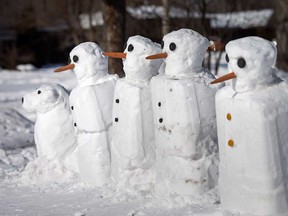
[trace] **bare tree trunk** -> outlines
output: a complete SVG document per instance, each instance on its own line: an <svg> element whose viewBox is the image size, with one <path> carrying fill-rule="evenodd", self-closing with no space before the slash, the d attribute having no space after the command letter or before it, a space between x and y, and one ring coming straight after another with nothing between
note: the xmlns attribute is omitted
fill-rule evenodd
<svg viewBox="0 0 288 216"><path fill-rule="evenodd" d="M162 35L164 36L166 34L170 32L170 21L169 12L170 4L170 0L162 0L163 9L162 26Z"/></svg>
<svg viewBox="0 0 288 216"><path fill-rule="evenodd" d="M104 0L104 16L106 36L107 41L106 42L106 51L111 51L118 52L123 50L123 46L125 41L125 22L126 4L125 0ZM119 59L114 59L110 58L109 61L109 73L113 74L117 74L121 77L124 75L122 61Z"/></svg>
<svg viewBox="0 0 288 216"><path fill-rule="evenodd" d="M277 12L277 20L278 22L276 34L277 34L277 45L278 53L277 66L278 68L288 72L288 13L287 15L288 7L288 1L286 0L279 0L278 2L277 9L276 14Z"/></svg>

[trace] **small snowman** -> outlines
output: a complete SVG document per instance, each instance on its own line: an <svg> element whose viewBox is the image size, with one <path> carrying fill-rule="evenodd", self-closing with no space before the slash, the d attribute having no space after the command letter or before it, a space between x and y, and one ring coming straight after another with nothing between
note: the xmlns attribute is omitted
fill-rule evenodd
<svg viewBox="0 0 288 216"><path fill-rule="evenodd" d="M72 113L74 120L74 125L77 129L78 137L77 136L79 152L78 154L79 160L79 169L82 179L88 184L96 186L101 186L106 183L107 183L110 177L110 149L112 118L112 111L114 91L117 78L117 75L108 75L108 58L102 54L102 50L96 43L90 42L86 42L78 45L70 52L70 57L71 63L55 70L55 72L59 72L71 69L74 71L78 81L78 85L73 89L70 95L70 102Z"/></svg>
<svg viewBox="0 0 288 216"><path fill-rule="evenodd" d="M140 36L133 36L128 39L126 48L123 53L118 53L108 52L103 54L111 57L122 58L124 70L126 77L118 80L115 88L113 114L113 135L111 147L112 155L112 176L119 186L123 187L131 187L137 190L150 190L155 180L155 174L153 167L155 160L155 142L153 124L153 118L150 87L150 79L154 76L158 74L158 70L163 60L152 61L145 59L146 56L158 53L161 49L159 44L153 43L150 39Z"/></svg>
<svg viewBox="0 0 288 216"><path fill-rule="evenodd" d="M146 57L152 59L164 58L165 66L165 75L153 77L151 81L152 97L152 101L154 116L154 124L156 140L156 153L157 163L156 186L156 194L163 199L166 197L168 201L180 199L178 203L183 204L193 202L202 198L208 191L214 187L217 181L218 164L217 155L216 131L215 94L219 86L212 88L209 84L215 77L202 66L205 54L210 44L207 38L192 30L188 29L179 29L181 30L171 32L163 37L162 46L162 53Z"/></svg>
<svg viewBox="0 0 288 216"><path fill-rule="evenodd" d="M64 87L58 84L44 84L35 90L24 95L22 99L23 108L29 112L35 112L37 118L35 124L34 135L38 158L41 160L46 160L50 162L56 162L65 166L73 171L78 172L78 166L77 159L75 157L77 150L77 141L73 126L73 121L69 105L69 95Z"/></svg>
<svg viewBox="0 0 288 216"><path fill-rule="evenodd" d="M229 42L226 46L226 59L230 73L217 79L213 83L221 82L229 79L233 79L231 84L217 92L216 99L216 106L220 161L219 170L219 184L221 204L223 209L235 212L257 215L288 215L288 192L287 194L288 175L288 85L276 76L277 71L275 67L277 52L275 45L271 42L258 37L246 37Z"/></svg>

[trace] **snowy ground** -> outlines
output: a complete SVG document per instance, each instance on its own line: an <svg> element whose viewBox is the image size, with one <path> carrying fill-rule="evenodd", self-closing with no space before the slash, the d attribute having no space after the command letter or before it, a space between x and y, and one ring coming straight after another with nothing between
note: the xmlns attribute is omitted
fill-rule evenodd
<svg viewBox="0 0 288 216"><path fill-rule="evenodd" d="M37 88L42 84L47 83L60 83L70 91L77 82L72 72L54 74L51 68L46 69L36 70L32 72L0 71L0 215L26 215L72 215L76 216L87 215L107 216L113 215L122 216L144 216L153 215L157 216L172 215L176 216L193 215L223 215L223 213L219 208L218 204L210 205L207 202L200 205L191 205L179 208L170 208L160 205L158 201L149 196L137 195L129 195L117 192L113 188L109 186L101 188L91 188L76 180L70 182L65 185L53 182L43 185L32 185L18 179L28 162L36 158L36 151L34 146L33 129L35 118L35 114L27 113L22 107L21 102L21 98L25 93Z"/></svg>

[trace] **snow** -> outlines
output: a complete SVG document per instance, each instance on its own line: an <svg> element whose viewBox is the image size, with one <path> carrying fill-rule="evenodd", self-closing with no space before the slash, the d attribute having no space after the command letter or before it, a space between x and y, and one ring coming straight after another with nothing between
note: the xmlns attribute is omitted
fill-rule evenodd
<svg viewBox="0 0 288 216"><path fill-rule="evenodd" d="M88 14L84 13L79 15L80 23L81 27L86 30L86 29L90 29L96 26L102 26L104 23L103 13L102 11L98 11L98 12L90 14Z"/></svg>
<svg viewBox="0 0 288 216"><path fill-rule="evenodd" d="M210 45L210 43L207 38L204 37L198 33L192 30L182 28L182 29L175 31L170 32L163 37L164 46L162 52L167 53L167 58L164 59L165 65L165 74L169 76L188 76L191 74L203 71L202 63L205 56L207 50ZM175 44L175 50L170 47Z"/></svg>
<svg viewBox="0 0 288 216"><path fill-rule="evenodd" d="M51 84L58 83L62 85L70 91L78 84L74 74L70 71L57 74L52 72L57 66L52 67L54 68L37 69L33 72L21 72L4 70L0 71L0 99L1 139L0 162L0 209L1 215L21 215L25 216L32 215L115 215L124 216L141 215L145 216L152 215L158 216L171 215L179 216L186 215L223 215L217 203L212 205L204 203L185 206L180 208L168 208L159 203L159 201L149 195L120 193L120 191L115 191L112 185L100 188L93 188L88 186L72 175L63 176L62 171L58 165L54 163L49 163L46 170L40 170L31 163L30 166L35 169L32 173L23 174L22 172L27 163L34 160L37 156L35 146L33 143L33 126L37 116L33 113L30 113L23 109L21 99L25 94L34 90L44 84ZM12 134L8 136L2 136L5 130ZM5 140L9 138L9 145ZM10 127L6 126L8 120ZM49 172L55 168L54 173ZM5 111L8 114L2 115Z"/></svg>
<svg viewBox="0 0 288 216"><path fill-rule="evenodd" d="M232 81L233 89L237 92L243 92L253 90L257 90L266 87L270 83L274 81L275 77L275 66L277 54L277 50L275 45L271 42L261 38L257 37L247 37L231 41L226 45L226 50L229 61L228 68L230 72L234 72L238 78ZM239 59L243 59L246 63L245 67L241 68L238 65Z"/></svg>
<svg viewBox="0 0 288 216"><path fill-rule="evenodd" d="M158 73L158 70L163 61L159 60L151 61L146 59L146 56L158 53L161 51L160 45L151 41L150 39L140 36L132 36L127 41L127 46L124 51L126 57L123 61L123 66L126 78L118 79L115 89L113 111L113 135L111 147L112 155L112 177L120 188L132 190L144 193L149 193L153 192L155 180L155 141L153 125L153 114L151 100L150 83L150 79Z"/></svg>
<svg viewBox="0 0 288 216"><path fill-rule="evenodd" d="M288 128L287 124L288 118L288 85L277 77L279 73L274 69L277 51L273 43L264 39L257 37L247 37L231 41L226 45L226 49L229 59L228 68L235 73L236 77L232 80L232 84L219 90L216 95L216 106L220 164L219 167L219 186L221 205L223 209L244 214L261 215L288 215L287 192L288 172L287 168L288 154L288 137L287 132ZM239 59L242 59L241 64L239 64ZM244 59L247 64L242 64Z"/></svg>
<svg viewBox="0 0 288 216"><path fill-rule="evenodd" d="M213 203L217 202L218 165L219 161L217 155L218 153L216 132L215 94L220 86L210 86L209 84L215 77L202 66L206 51L210 44L207 38L192 30L188 29L181 29L167 34L163 37L162 46L162 57L165 58L165 70L164 75L159 75L151 79L151 86L152 102L154 117L154 127L156 142L156 195L164 203L170 206L182 206L188 203ZM150 59L161 57L161 55L150 55Z"/></svg>
<svg viewBox="0 0 288 216"><path fill-rule="evenodd" d="M262 27L266 26L274 13L274 9L261 9L257 10L253 10L241 11L226 13L206 13L206 18L210 20L210 24L212 28L239 28L244 29L258 27ZM150 19L161 18L164 14L164 10L163 6L151 5L145 6L147 5L143 5L138 7L127 7L126 9L129 14L133 17L140 20L145 19ZM170 18L201 18L201 13L197 12L189 12L185 9L180 8L176 7L170 7L169 14Z"/></svg>
<svg viewBox="0 0 288 216"><path fill-rule="evenodd" d="M69 54L71 63L55 70L55 72L60 72L69 69L73 69L78 81L78 85L72 89L69 99L74 123L75 130L77 131L78 153L79 172L82 180L91 185L97 186L101 186L109 182L111 169L110 164L110 149L112 122L112 108L115 85L118 77L117 75L108 75L108 58L103 55L103 50L95 42L85 42L76 46Z"/></svg>
<svg viewBox="0 0 288 216"><path fill-rule="evenodd" d="M265 27L268 23L274 13L274 9L261 9L257 10L250 10L233 12L223 13L205 13L206 18L210 20L210 26L213 28L236 28L245 29L259 27ZM129 15L139 20L152 19L162 18L164 14L164 10L163 6L153 5L142 5L137 7L133 7L127 6L126 10ZM91 14L84 13L79 15L80 24L83 29L89 29L96 26L102 26L104 23L103 11L99 11ZM200 19L202 15L201 13L196 11L190 12L185 9L171 6L169 9L169 18L176 18L188 19L195 18Z"/></svg>
<svg viewBox="0 0 288 216"><path fill-rule="evenodd" d="M211 17L210 24L212 28L238 28L245 29L257 27L263 27L267 26L268 23L272 16L274 12L272 9L265 9L261 10L257 10L239 11L238 12L211 14L207 17Z"/></svg>
<svg viewBox="0 0 288 216"><path fill-rule="evenodd" d="M18 70L22 72L32 71L36 69L34 65L30 64L19 64L21 65L17 65L16 68Z"/></svg>

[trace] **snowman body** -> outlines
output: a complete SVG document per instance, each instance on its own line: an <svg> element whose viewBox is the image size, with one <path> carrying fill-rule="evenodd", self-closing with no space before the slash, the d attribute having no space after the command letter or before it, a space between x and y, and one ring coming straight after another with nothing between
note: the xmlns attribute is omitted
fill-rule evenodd
<svg viewBox="0 0 288 216"><path fill-rule="evenodd" d="M150 88L149 82L145 83L132 83L123 78L117 81L114 98L113 119L113 131L112 152L114 153L112 156L112 176L119 181L129 181L128 185L135 185L141 182L133 182L133 176L140 172L147 174L147 179L142 179L142 181L153 181L153 177L151 177L151 172L148 170L155 164L155 142L153 124L153 117Z"/></svg>
<svg viewBox="0 0 288 216"><path fill-rule="evenodd" d="M216 119L214 100L215 94L218 88L212 88L207 85L214 78L205 72L202 72L189 77L180 77L158 76L153 78L151 82L154 119L154 126L156 139L157 171L156 187L159 195L171 195L175 193L184 197L192 196L196 198L200 197L217 183L217 160L215 160L215 154L218 148L215 146L216 134ZM213 172L216 179L211 178Z"/></svg>
<svg viewBox="0 0 288 216"><path fill-rule="evenodd" d="M154 117L154 126L156 141L156 195L166 200L170 203L175 201L181 205L199 200L206 196L207 192L217 184L218 168L216 133L215 95L220 86L209 86L210 82L216 78L210 72L203 68L202 63L206 52L210 44L207 38L192 30L188 29L179 29L181 30L171 32L163 37L162 46L162 53L154 56L148 56L152 59L158 56L165 58L165 74L161 76L153 77L151 81L152 102Z"/></svg>
<svg viewBox="0 0 288 216"><path fill-rule="evenodd" d="M229 211L255 215L288 215L287 185L288 181L288 127L287 123L288 117L288 85L277 77L277 70L275 66L277 54L277 49L273 43L262 38L256 37L246 37L229 42L226 46L227 60L229 70L233 72L223 77L233 78L231 85L219 90L216 95L216 107L220 163L219 168L219 182L220 196L222 208Z"/></svg>
<svg viewBox="0 0 288 216"><path fill-rule="evenodd" d="M229 86L222 89L217 93L216 99L217 121L220 157L220 164L219 169L220 173L219 184L221 199L221 204L224 209L246 213L261 215L287 215L288 209L287 200L288 164L288 127L287 123L288 119L288 85L282 82L273 85L262 90L249 92L237 93Z"/></svg>
<svg viewBox="0 0 288 216"><path fill-rule="evenodd" d="M73 89L70 95L70 104L75 126L78 134L78 147L79 169L81 177L84 181L92 185L100 186L108 181L110 176L110 149L112 118L112 111L114 90L117 78L117 76L111 75L94 80L92 77L79 85Z"/></svg>
<svg viewBox="0 0 288 216"><path fill-rule="evenodd" d="M150 39L140 36L132 36L127 41L127 47L124 51L125 58L123 61L123 66L126 77L118 80L115 89L113 111L113 136L111 145L112 159L112 176L118 186L132 189L150 191L153 189L153 185L155 181L155 172L154 168L155 160L155 141L153 125L153 114L151 100L150 79L157 74L162 61L151 61L144 58L148 55L154 54L160 51L160 45L152 42Z"/></svg>
<svg viewBox="0 0 288 216"><path fill-rule="evenodd" d="M69 98L74 122L74 127L77 132L79 167L80 175L85 182L94 186L101 186L110 181L111 164L110 149L112 118L112 114L113 98L116 81L119 77L116 75L108 75L108 58L103 55L103 51L95 42L86 42L78 45L70 52L70 64L56 69L55 72L61 72L72 68L78 80L78 84L72 91Z"/></svg>

